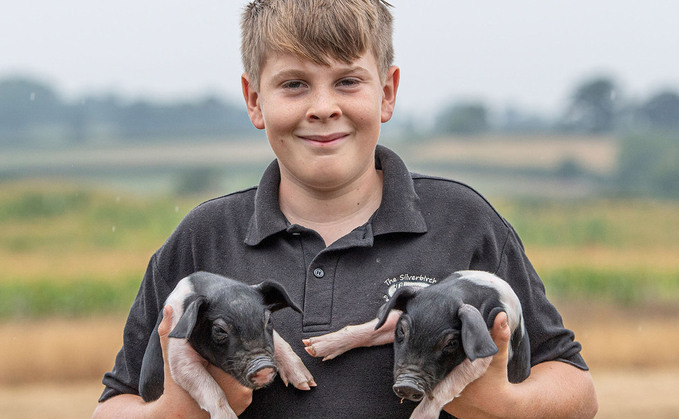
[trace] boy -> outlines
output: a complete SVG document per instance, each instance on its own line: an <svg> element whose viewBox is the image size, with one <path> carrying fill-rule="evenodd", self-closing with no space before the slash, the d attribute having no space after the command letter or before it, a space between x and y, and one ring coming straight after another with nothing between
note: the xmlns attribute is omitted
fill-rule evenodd
<svg viewBox="0 0 679 419"><path fill-rule="evenodd" d="M452 415L518 417L594 416L597 406L591 379L571 332L563 328L559 314L545 297L543 285L525 256L521 242L509 224L475 191L454 181L410 174L398 156L377 144L381 124L391 119L399 83L400 69L392 65L391 16L384 0L262 0L249 3L242 18L243 93L252 124L265 131L277 159L266 169L259 186L209 201L192 210L151 260L125 328L125 341L112 372L104 377L106 387L95 416L200 416L202 412L165 372L165 393L156 401L145 405L136 394L143 352L165 298L180 278L200 269L252 283L272 278L285 286L294 301L303 303L303 316L286 309L273 315L276 329L304 361L316 380L286 388L278 378L270 387L252 392L237 385L232 378L213 367L208 367L224 389L231 406L244 417L300 418L313 417L408 418L416 404L399 401L391 391L393 354L390 345L355 349L327 362L306 355L302 340L374 319L377 309L400 285L429 285L459 269L476 269L494 272L511 284L522 301L532 349L532 375L521 384L509 384L506 374L508 331L505 315L498 315L491 333L500 350L487 372L444 409ZM159 327L163 347L167 346L168 321Z"/></svg>

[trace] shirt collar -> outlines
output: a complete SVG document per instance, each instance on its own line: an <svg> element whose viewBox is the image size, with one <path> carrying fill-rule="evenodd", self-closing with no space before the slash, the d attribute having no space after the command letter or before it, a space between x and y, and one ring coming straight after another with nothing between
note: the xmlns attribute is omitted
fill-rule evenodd
<svg viewBox="0 0 679 419"><path fill-rule="evenodd" d="M382 203L371 219L373 235L393 233L423 233L427 231L426 223L420 211L419 198L415 191L412 178L404 163L394 152L379 144L376 149L376 168L383 170L384 177ZM287 229L289 224L280 209L278 201L280 178L280 169L276 159L265 170L258 186L255 196L255 208L251 217L245 241L247 245L256 246L266 238Z"/></svg>
<svg viewBox="0 0 679 419"><path fill-rule="evenodd" d="M383 170L383 192L382 201L372 220L372 226L374 235L393 233L424 233L428 230L420 208L420 200L415 190L412 177L405 164L398 155L386 147L378 145L376 151L376 168Z"/></svg>
<svg viewBox="0 0 679 419"><path fill-rule="evenodd" d="M245 240L246 245L254 246L258 244L267 237L287 229L288 223L284 215L280 209L278 198L280 179L280 172L278 161L274 160L265 170L256 191L254 211L251 217Z"/></svg>

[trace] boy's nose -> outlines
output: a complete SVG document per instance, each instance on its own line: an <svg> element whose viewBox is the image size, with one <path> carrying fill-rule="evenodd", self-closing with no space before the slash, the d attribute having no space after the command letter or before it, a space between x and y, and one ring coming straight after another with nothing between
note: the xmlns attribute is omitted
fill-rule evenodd
<svg viewBox="0 0 679 419"><path fill-rule="evenodd" d="M307 119L312 120L324 120L336 118L342 115L341 109L331 93L319 91L314 94L307 113Z"/></svg>

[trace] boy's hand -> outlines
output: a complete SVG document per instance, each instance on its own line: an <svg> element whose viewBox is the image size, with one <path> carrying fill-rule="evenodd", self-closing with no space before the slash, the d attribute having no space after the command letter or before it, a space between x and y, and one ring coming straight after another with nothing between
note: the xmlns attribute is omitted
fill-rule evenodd
<svg viewBox="0 0 679 419"><path fill-rule="evenodd" d="M209 414L200 408L196 401L182 388L172 378L168 361L167 351L173 313L171 306L165 306L162 319L158 329L164 362L164 393L155 403L155 410L160 417L168 417L179 414L183 417L192 418L209 418ZM242 413L252 400L252 390L241 385L235 378L213 365L202 359L203 365L213 377L224 391L230 406L236 414Z"/></svg>
<svg viewBox="0 0 679 419"><path fill-rule="evenodd" d="M506 408L511 406L513 385L509 382L507 373L508 353L510 334L506 313L500 312L496 317L491 332L491 336L499 351L493 358L491 363L484 375L471 383L463 390L460 396L444 407L446 411L458 417L505 417Z"/></svg>

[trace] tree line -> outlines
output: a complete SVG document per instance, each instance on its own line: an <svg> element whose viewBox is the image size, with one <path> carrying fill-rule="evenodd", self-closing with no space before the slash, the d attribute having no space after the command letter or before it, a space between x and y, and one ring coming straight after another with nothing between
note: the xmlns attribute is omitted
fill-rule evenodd
<svg viewBox="0 0 679 419"><path fill-rule="evenodd" d="M489 107L481 102L452 102L438 115L434 129L436 132L467 135L491 131L508 132L555 132L589 134L606 134L618 132L679 130L679 93L670 89L661 90L642 100L626 99L619 85L611 77L592 77L575 86L562 113L554 116L529 114L519 109L510 108L494 115Z"/></svg>
<svg viewBox="0 0 679 419"><path fill-rule="evenodd" d="M68 101L47 83L28 77L11 77L0 80L0 145L17 145L48 141L80 144L90 141L107 140L121 141L195 137L212 137L225 138L250 133L252 129L244 107L215 96L165 103L143 99L126 100L112 93L86 96ZM640 101L625 100L617 83L611 77L596 77L584 81L574 88L563 114L554 116L533 114L520 109L509 108L500 113L493 113L487 104L479 102L452 101L440 110L431 129L436 134L476 135L491 131L516 133L557 132L592 134L606 134L616 132L656 131L679 130L679 93L669 89L658 92Z"/></svg>
<svg viewBox="0 0 679 419"><path fill-rule="evenodd" d="M226 138L244 133L252 128L244 109L214 95L193 100L164 103L144 99L126 100L112 93L85 96L72 101L65 100L51 85L35 79L19 77L0 80L0 146L22 146L42 143L79 144L95 141L123 141L156 140L172 138L217 137Z"/></svg>
<svg viewBox="0 0 679 419"><path fill-rule="evenodd" d="M477 135L490 132L511 133L549 133L591 135L611 135L619 139L617 168L607 181L615 193L627 196L652 196L660 198L679 198L679 93L670 89L662 90L640 100L626 99L617 83L610 77L596 77L584 81L574 88L563 112L555 116L533 115L512 108L499 115L494 115L483 102L453 102L438 115L434 128L436 134ZM573 161L562 168L565 176L587 176L586 172Z"/></svg>

